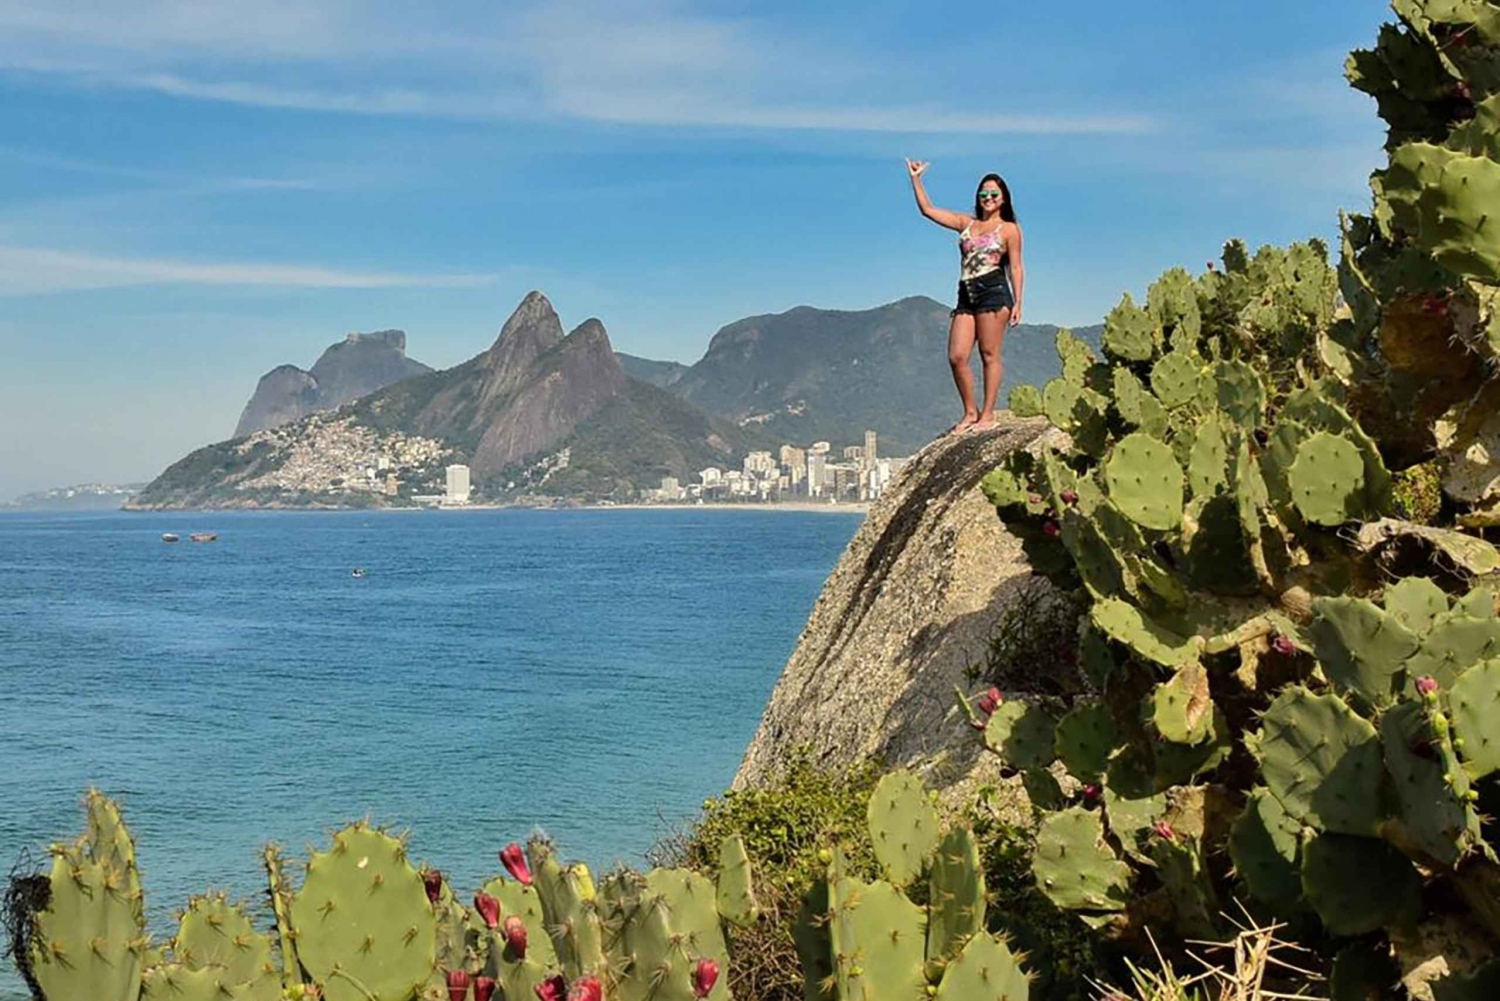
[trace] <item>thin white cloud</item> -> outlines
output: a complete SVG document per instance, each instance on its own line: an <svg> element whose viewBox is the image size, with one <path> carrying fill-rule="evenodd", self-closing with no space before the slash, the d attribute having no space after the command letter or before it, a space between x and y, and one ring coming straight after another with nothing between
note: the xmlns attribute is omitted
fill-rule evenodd
<svg viewBox="0 0 1500 1001"><path fill-rule="evenodd" d="M315 265L238 262L212 262L143 258L122 258L46 248L0 245L0 295L10 296L151 285L183 285L342 289L418 288L475 288L492 284L497 276L485 274L416 274L354 271Z"/></svg>
<svg viewBox="0 0 1500 1001"><path fill-rule="evenodd" d="M1139 113L1038 108L1027 114L987 116L961 110L970 100L965 92L911 104L909 83L926 75L898 53L860 51L852 40L810 40L766 20L703 15L678 0L543 0L463 11L348 0L269 0L252 6L235 0L143 0L124 26L109 0L80 0L63 13L40 10L25 0L0 0L0 69L68 86L146 91L185 99L300 111L485 120L547 120L652 127L940 134L1120 134L1152 131L1152 120Z"/></svg>

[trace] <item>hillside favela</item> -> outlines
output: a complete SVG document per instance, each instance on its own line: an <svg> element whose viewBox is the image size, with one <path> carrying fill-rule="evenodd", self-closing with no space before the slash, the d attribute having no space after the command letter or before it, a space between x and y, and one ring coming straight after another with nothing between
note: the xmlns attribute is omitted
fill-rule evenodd
<svg viewBox="0 0 1500 1001"><path fill-rule="evenodd" d="M1500 995L1500 0L1262 0L1189 9L1161 0L1070 5L378 2L0 3L0 917L0 1001L1493 1001Z"/></svg>

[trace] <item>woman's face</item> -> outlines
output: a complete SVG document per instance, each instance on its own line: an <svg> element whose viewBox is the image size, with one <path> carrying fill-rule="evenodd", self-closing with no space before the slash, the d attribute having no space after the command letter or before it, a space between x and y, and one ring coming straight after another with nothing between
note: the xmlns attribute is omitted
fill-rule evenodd
<svg viewBox="0 0 1500 1001"><path fill-rule="evenodd" d="M978 191L979 205L985 214L997 212L1003 204L1004 194L999 185L993 181L986 181Z"/></svg>

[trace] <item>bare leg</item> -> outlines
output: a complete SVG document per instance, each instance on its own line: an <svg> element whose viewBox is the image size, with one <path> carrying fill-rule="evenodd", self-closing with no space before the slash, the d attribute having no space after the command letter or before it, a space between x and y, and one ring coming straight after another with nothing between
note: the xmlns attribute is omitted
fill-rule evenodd
<svg viewBox="0 0 1500 1001"><path fill-rule="evenodd" d="M983 370L983 406L977 418L977 425L984 428L994 423L994 410L1003 374L1002 350L1005 333L1008 328L1010 317L1010 309L981 313L976 317L977 335Z"/></svg>
<svg viewBox="0 0 1500 1001"><path fill-rule="evenodd" d="M969 363L975 341L975 316L961 313L953 316L950 326L948 349L948 359L964 411L964 416L951 430L956 433L966 431L978 419L978 410L974 400L972 375Z"/></svg>

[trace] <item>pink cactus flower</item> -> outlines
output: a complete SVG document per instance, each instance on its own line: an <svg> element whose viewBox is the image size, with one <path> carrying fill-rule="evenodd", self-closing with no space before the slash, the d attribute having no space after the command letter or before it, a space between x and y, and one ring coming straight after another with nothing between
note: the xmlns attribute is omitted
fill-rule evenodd
<svg viewBox="0 0 1500 1001"><path fill-rule="evenodd" d="M481 892L474 897L474 905L488 928L493 929L498 928L500 917L500 905L498 900L489 894Z"/></svg>
<svg viewBox="0 0 1500 1001"><path fill-rule="evenodd" d="M1170 823L1163 819L1156 822L1153 826L1153 832L1159 837L1170 842L1175 842L1175 833Z"/></svg>
<svg viewBox="0 0 1500 1001"><path fill-rule="evenodd" d="M1273 650L1278 654L1285 657L1293 656L1296 652L1296 647L1291 638L1283 634L1278 633L1273 635L1270 645Z"/></svg>
<svg viewBox="0 0 1500 1001"><path fill-rule="evenodd" d="M1004 699L998 687L991 687L977 700L976 705L980 713L986 716L992 715Z"/></svg>
<svg viewBox="0 0 1500 1001"><path fill-rule="evenodd" d="M1079 498L1077 492L1071 489L1065 489L1060 493L1061 500L1067 505L1071 506L1077 504Z"/></svg>
<svg viewBox="0 0 1500 1001"><path fill-rule="evenodd" d="M693 988L694 995L700 999L706 998L712 990L719 976L719 967L713 959L705 957L699 959L694 966L692 974Z"/></svg>
<svg viewBox="0 0 1500 1001"><path fill-rule="evenodd" d="M440 870L430 869L423 873L423 880L426 894L430 902L435 905L439 902L443 881L443 875Z"/></svg>
<svg viewBox="0 0 1500 1001"><path fill-rule="evenodd" d="M584 976L574 981L572 988L568 995L568 1001L603 1001L603 989L600 980L594 976Z"/></svg>
<svg viewBox="0 0 1500 1001"><path fill-rule="evenodd" d="M534 986L534 991L539 1001L567 1001L567 987L565 978L560 974L546 979Z"/></svg>
<svg viewBox="0 0 1500 1001"><path fill-rule="evenodd" d="M486 976L479 976L474 979L473 984L474 1001L490 1001L498 986L494 979Z"/></svg>
<svg viewBox="0 0 1500 1001"><path fill-rule="evenodd" d="M524 885L531 885L533 880L524 854L520 845L516 843L511 843L499 853L500 860L512 877Z"/></svg>
<svg viewBox="0 0 1500 1001"><path fill-rule="evenodd" d="M1057 537L1060 533L1060 528L1056 522L1052 520L1047 520L1042 527L1043 533L1050 537Z"/></svg>
<svg viewBox="0 0 1500 1001"><path fill-rule="evenodd" d="M446 982L450 1001L465 1001L471 982L471 976L466 970L449 970L446 975Z"/></svg>
<svg viewBox="0 0 1500 1001"><path fill-rule="evenodd" d="M1415 687L1418 693L1425 698L1435 696L1439 687L1437 680L1431 676L1423 676L1416 679L1415 683Z"/></svg>
<svg viewBox="0 0 1500 1001"><path fill-rule="evenodd" d="M503 924L503 933L510 949L516 959L524 959L526 954L528 935L525 923L518 916L511 916L506 918Z"/></svg>

